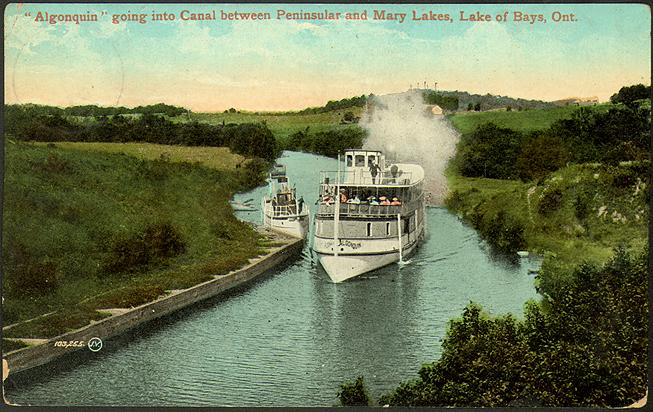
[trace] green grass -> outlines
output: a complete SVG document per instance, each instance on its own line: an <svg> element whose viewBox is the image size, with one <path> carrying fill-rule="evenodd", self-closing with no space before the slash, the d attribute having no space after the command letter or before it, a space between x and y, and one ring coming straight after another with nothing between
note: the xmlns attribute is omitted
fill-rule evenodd
<svg viewBox="0 0 653 412"><path fill-rule="evenodd" d="M462 112L449 116L449 118L455 128L463 134L467 134L475 130L477 126L489 122L493 122L499 126L525 132L548 128L556 120L570 117L573 112L579 108L578 106L565 106L556 108L536 110L510 111ZM607 111L612 105L610 104L601 104L593 106L587 106L594 110Z"/></svg>
<svg viewBox="0 0 653 412"><path fill-rule="evenodd" d="M272 132L275 137L278 141L283 142L292 134L298 131L309 129L310 132L317 132L335 129L352 127L352 124L341 124L342 117L347 111L351 111L355 116L361 116L364 108L356 107L316 114L287 114L243 112L239 113L191 113L190 120L187 114L170 119L179 122L197 121L214 125L224 123L253 123L264 122Z"/></svg>
<svg viewBox="0 0 653 412"><path fill-rule="evenodd" d="M26 343L19 340L17 341L13 340L3 339L2 342L2 349L3 353L6 353L29 346Z"/></svg>
<svg viewBox="0 0 653 412"><path fill-rule="evenodd" d="M231 152L228 148L222 147L194 147L131 142L127 143L79 142L68 142L46 143L41 142L34 144L41 145L54 145L63 149L71 149L90 152L117 153L125 154L146 160L152 160L159 159L163 156L173 162L180 162L199 163L204 166L214 169L221 170L233 170L239 164L243 163L245 157Z"/></svg>
<svg viewBox="0 0 653 412"><path fill-rule="evenodd" d="M634 183L625 187L618 187L612 177L627 167L584 164L568 166L554 173L538 184L517 181L462 177L449 171L450 207L466 220L471 221L475 213L487 217L494 216L502 210L525 227L524 237L530 251L547 256L559 266L571 268L583 262L603 263L612 255L614 247L621 245L634 248L641 248L647 246L649 213L645 198L646 186ZM541 212L539 206L546 194L557 189L563 194L559 207ZM578 198L586 200L585 216L578 216Z"/></svg>
<svg viewBox="0 0 653 412"><path fill-rule="evenodd" d="M166 290L184 288L208 279L211 275L235 269L251 258L261 254L260 237L250 226L236 219L228 202L233 192L241 189L238 170L231 170L227 165L233 164L233 155L210 148L181 148L182 156L168 148L151 145L57 144L53 147L48 145L10 142L6 140L3 227L3 277L5 296L3 307L4 323L10 324L55 311L53 315L10 329L11 335L17 337L50 337L86 323L97 316L96 310L113 306L124 307L134 306L156 297ZM150 262L147 266L134 267L119 273L108 273L105 269L113 254L114 240L141 234L150 224L169 223L178 231L186 246L184 254ZM206 160L213 168L181 161L146 160L113 151L126 151L114 147L145 148L141 158L156 158L162 151L179 160L194 150L198 152L194 159L206 158L206 152L223 158ZM36 273L41 280L47 275L52 282L36 288L42 292L26 292L15 286Z"/></svg>

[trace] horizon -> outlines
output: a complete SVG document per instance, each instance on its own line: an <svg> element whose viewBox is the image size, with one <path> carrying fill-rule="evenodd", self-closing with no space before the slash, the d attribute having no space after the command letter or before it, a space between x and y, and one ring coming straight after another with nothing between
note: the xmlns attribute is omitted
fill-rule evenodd
<svg viewBox="0 0 653 412"><path fill-rule="evenodd" d="M456 5L278 4L9 4L5 9L5 104L32 103L64 107L82 105L133 107L161 102L190 109L195 112L221 112L231 107L250 112L294 111L323 106L326 102L360 95L400 93L427 83L429 89L437 81L437 90L487 94L546 101L595 97L604 102L622 87L641 83L650 86L650 8L642 4L532 4ZM381 21L278 20L273 17L280 8L288 12L359 11L383 10L399 13L448 13L456 20L461 12L471 14L476 10L493 16L505 12L539 13L549 17L555 10L577 16L577 21L561 23L476 22L458 21L447 22ZM170 13L180 16L182 9L197 12L270 12L272 20L246 21L160 21L111 23L112 15ZM35 22L37 13L101 14L108 13L97 22L65 23Z"/></svg>
<svg viewBox="0 0 653 412"><path fill-rule="evenodd" d="M196 111L186 107L174 105L168 102L162 101L140 105L127 106L123 105L105 105L98 103L73 104L64 106L30 101L31 102L11 103L5 102L5 106L14 104L23 105L31 105L50 106L64 109L76 106L96 106L104 108L114 108L123 107L127 109L133 109L139 106L147 106L151 105L162 104L179 107L195 113L203 113L212 114L223 113L232 108L236 109L239 113L250 114L266 114L268 113L273 114L289 112L294 113L304 110L324 107L329 102L326 101L319 105L287 110L253 110L231 106L227 107L223 109L207 111L206 110ZM554 103L567 100L596 98L598 96L570 96L566 98L548 101L539 99L525 99L524 97L489 94L493 96L508 98L516 100L539 101L546 103ZM483 96L488 93L471 92L463 90L436 90L439 92L456 93L454 92L466 93L473 95ZM372 93L363 93L362 95L369 97L370 95L381 96L393 95L394 94L408 93L410 90L393 92L383 95L379 95ZM329 101L338 101L344 99L361 96L346 96L339 98L332 99ZM599 100L597 104L609 103L609 100ZM423 89L415 88L413 90L425 91L434 89ZM616 89L615 93L620 91ZM626 86L634 86L632 85L623 85ZM332 109L335 110L343 110L341 109Z"/></svg>

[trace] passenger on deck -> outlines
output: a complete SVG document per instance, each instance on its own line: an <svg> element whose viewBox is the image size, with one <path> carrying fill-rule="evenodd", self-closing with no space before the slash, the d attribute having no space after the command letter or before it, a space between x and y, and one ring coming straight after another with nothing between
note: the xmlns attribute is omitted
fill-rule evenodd
<svg viewBox="0 0 653 412"><path fill-rule="evenodd" d="M381 196L380 199L380 205L390 205L391 203L386 196Z"/></svg>
<svg viewBox="0 0 653 412"><path fill-rule="evenodd" d="M370 196L368 199L370 205L379 205L379 203L376 197L374 196Z"/></svg>
<svg viewBox="0 0 653 412"><path fill-rule="evenodd" d="M396 197L394 197L391 202L390 205L397 206L395 205L400 205L402 204L400 200Z"/></svg>
<svg viewBox="0 0 653 412"><path fill-rule="evenodd" d="M327 194L328 195L323 196L322 201L325 204L329 205L335 203L333 197Z"/></svg>
<svg viewBox="0 0 653 412"><path fill-rule="evenodd" d="M340 203L347 203L348 198L346 193L344 189L341 189L340 194Z"/></svg>
<svg viewBox="0 0 653 412"><path fill-rule="evenodd" d="M358 196L359 195L355 195L355 197L348 200L347 199L347 203L354 204L360 204L361 202L361 201Z"/></svg>

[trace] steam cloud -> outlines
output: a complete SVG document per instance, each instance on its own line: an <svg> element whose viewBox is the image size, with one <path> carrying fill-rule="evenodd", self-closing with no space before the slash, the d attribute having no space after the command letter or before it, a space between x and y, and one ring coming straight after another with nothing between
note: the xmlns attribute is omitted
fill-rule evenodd
<svg viewBox="0 0 653 412"><path fill-rule="evenodd" d="M365 150L382 150L387 158L406 163L417 163L423 167L425 174L424 190L428 204L442 204L447 194L447 187L444 172L447 162L454 154L459 135L442 115L434 115L431 111L432 106L424 104L419 89L407 92L374 97L360 123L369 133L364 146Z"/></svg>

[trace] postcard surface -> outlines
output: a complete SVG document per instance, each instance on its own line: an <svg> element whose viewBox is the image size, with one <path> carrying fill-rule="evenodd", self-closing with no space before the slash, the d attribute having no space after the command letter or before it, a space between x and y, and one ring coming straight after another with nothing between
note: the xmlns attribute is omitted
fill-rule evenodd
<svg viewBox="0 0 653 412"><path fill-rule="evenodd" d="M647 277L650 169L650 8L640 4L98 4L12 3L4 8L4 167L2 243L3 390L5 402L20 405L236 406L628 406L647 395Z"/></svg>

